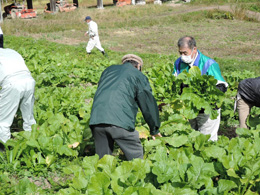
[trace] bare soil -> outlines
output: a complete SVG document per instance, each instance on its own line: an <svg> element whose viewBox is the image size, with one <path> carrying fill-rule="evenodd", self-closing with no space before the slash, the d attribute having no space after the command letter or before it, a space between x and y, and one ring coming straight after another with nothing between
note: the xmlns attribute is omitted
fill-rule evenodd
<svg viewBox="0 0 260 195"><path fill-rule="evenodd" d="M182 11L179 13L188 13L200 11L207 10L212 10L216 9L218 10L227 11L233 13L235 12L234 7L233 7L229 5L222 5L220 6L215 6L199 7L195 7L188 10ZM252 18L258 21L260 21L260 13L247 10L245 13L247 17ZM169 3L171 4L166 4L173 7L179 6L183 5L181 4Z"/></svg>
<svg viewBox="0 0 260 195"><path fill-rule="evenodd" d="M69 45L81 45L85 47L89 39L84 34L88 27L82 19L87 13L93 16L94 20L99 24L99 33L102 46L106 49L123 52L154 53L167 55L172 54L178 55L177 46L177 42L179 38L185 35L191 35L196 39L199 50L210 57L215 58L236 59L245 61L249 59L254 61L260 59L260 22L256 22L234 19L212 19L203 17L203 14L198 14L199 11L216 9L226 11L234 12L236 9L229 5L217 6L198 6L183 4L167 3L161 6L149 5L142 6L108 7L103 10L83 8L71 13L60 13L54 16L48 15L40 15L37 19L29 21L20 20L14 21L8 21L4 23L3 29L6 34L10 34L18 36L29 36L38 39L42 38L46 40ZM260 13L246 11L247 16L255 18L255 20L260 21Z"/></svg>
<svg viewBox="0 0 260 195"><path fill-rule="evenodd" d="M232 126L234 127L226 127L222 126L219 131L218 133L219 135L223 135L229 138L230 139L234 138L238 136L236 133L236 127Z"/></svg>

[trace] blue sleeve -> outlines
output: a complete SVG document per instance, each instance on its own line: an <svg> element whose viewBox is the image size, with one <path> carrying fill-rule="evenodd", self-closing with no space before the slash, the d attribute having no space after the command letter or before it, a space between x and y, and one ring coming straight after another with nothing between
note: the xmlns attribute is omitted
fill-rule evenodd
<svg viewBox="0 0 260 195"><path fill-rule="evenodd" d="M181 58L179 58L175 61L174 66L173 75L176 76L180 73L177 72L178 67L179 69L181 68L177 66L181 66L180 65Z"/></svg>
<svg viewBox="0 0 260 195"><path fill-rule="evenodd" d="M173 70L173 74L172 72L173 75L177 74L176 71L176 61L173 65L174 69Z"/></svg>

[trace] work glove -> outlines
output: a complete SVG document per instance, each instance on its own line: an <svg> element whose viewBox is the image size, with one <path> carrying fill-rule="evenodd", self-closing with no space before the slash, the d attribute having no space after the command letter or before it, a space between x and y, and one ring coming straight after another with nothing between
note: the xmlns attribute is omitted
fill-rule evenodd
<svg viewBox="0 0 260 195"><path fill-rule="evenodd" d="M217 89L218 89L224 93L227 91L227 88L224 83L220 83L216 85Z"/></svg>
<svg viewBox="0 0 260 195"><path fill-rule="evenodd" d="M189 85L182 83L181 82L180 90L180 94L182 94L184 88L189 87Z"/></svg>
<svg viewBox="0 0 260 195"><path fill-rule="evenodd" d="M163 106L168 105L166 103L162 103L158 105L158 109L161 113L162 111Z"/></svg>
<svg viewBox="0 0 260 195"><path fill-rule="evenodd" d="M179 95L181 95L183 91L183 88L188 87L189 87L189 85L182 83L181 82L180 88ZM173 81L172 86L172 91L176 91L176 83L177 82Z"/></svg>

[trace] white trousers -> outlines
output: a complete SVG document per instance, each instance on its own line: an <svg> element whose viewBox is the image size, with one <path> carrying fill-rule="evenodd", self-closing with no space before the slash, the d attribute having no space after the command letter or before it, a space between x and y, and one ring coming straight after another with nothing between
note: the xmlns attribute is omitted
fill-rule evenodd
<svg viewBox="0 0 260 195"><path fill-rule="evenodd" d="M5 81L0 92L0 140L5 143L6 141L10 139L11 135L10 128L13 122L14 118L19 106L22 114L23 122L23 129L26 131L31 131L31 125L36 123L33 115L34 97L34 92L35 82L33 78L29 75L19 75L18 77L16 76L9 80Z"/></svg>
<svg viewBox="0 0 260 195"><path fill-rule="evenodd" d="M105 50L102 48L102 47L98 36L96 36L92 38L89 38L89 41L86 48L87 53L91 53L92 49L95 47L102 52L103 51Z"/></svg>
<svg viewBox="0 0 260 195"><path fill-rule="evenodd" d="M210 115L203 114L205 113L201 113L194 119L192 119L188 122L190 122L192 128L199 131L203 134L207 135L210 134L211 136L209 140L216 141L217 141L218 137L218 132L220 124L220 120L221 110L219 109L217 110L218 114L217 119L211 120L209 116Z"/></svg>

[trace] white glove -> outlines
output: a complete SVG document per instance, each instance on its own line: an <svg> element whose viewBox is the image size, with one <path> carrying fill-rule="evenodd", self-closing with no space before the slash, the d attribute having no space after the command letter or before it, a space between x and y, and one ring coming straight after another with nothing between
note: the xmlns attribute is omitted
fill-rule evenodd
<svg viewBox="0 0 260 195"><path fill-rule="evenodd" d="M89 35L90 37L94 37L95 35L95 33L90 33Z"/></svg>

